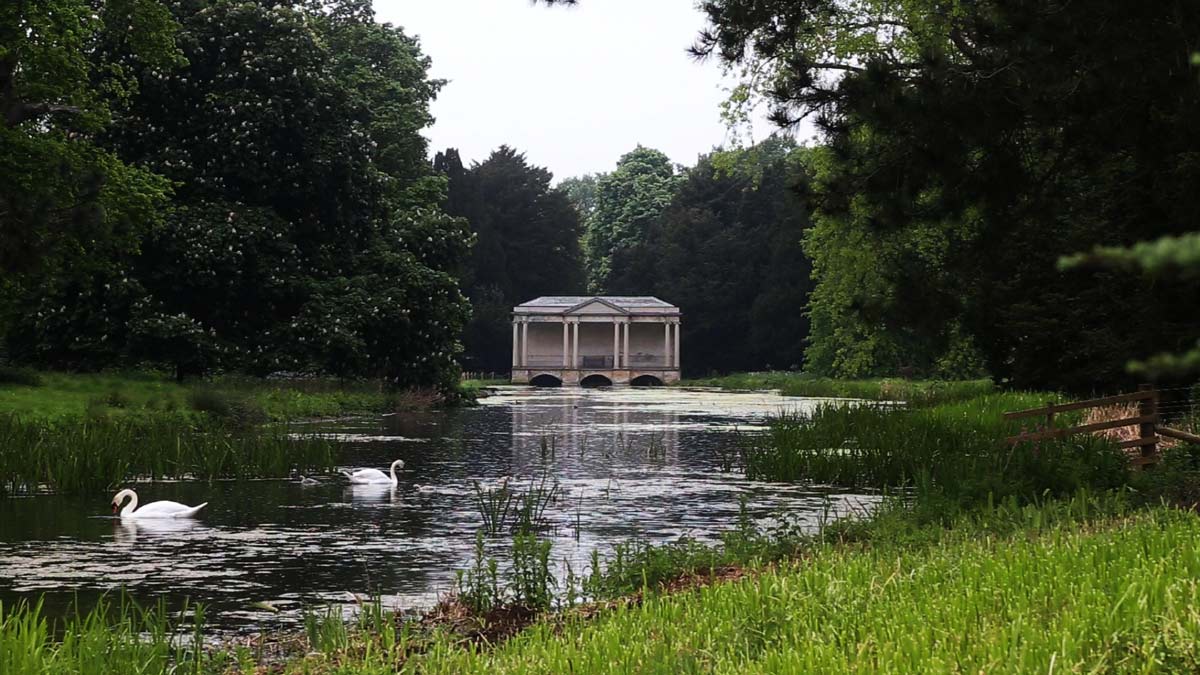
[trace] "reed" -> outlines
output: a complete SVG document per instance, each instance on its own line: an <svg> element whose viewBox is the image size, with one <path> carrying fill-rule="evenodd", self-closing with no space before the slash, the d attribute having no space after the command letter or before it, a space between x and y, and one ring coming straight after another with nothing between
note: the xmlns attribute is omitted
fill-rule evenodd
<svg viewBox="0 0 1200 675"><path fill-rule="evenodd" d="M319 473L331 471L336 461L333 443L315 436L293 437L285 425L239 429L208 425L199 426L183 417L166 415L143 419L103 418L54 424L21 420L13 416L0 416L0 493L14 494L46 489L63 493L78 493L111 488L126 481L185 478L203 479L288 477L292 472Z"/></svg>
<svg viewBox="0 0 1200 675"><path fill-rule="evenodd" d="M889 378L862 380L847 380L819 377L802 373L774 371L765 372L739 373L717 377L686 380L684 386L702 386L738 390L777 390L786 396L826 398L845 398L905 402L916 405L929 405L978 397L994 392L997 388L990 379L954 381Z"/></svg>
<svg viewBox="0 0 1200 675"><path fill-rule="evenodd" d="M1014 495L1026 500L1065 495L1083 487L1105 489L1122 485L1129 479L1125 458L1108 439L1081 437L1051 442L1010 446L1002 439L1012 431L1002 419L1001 411L1021 406L1022 400L1012 395L996 395L926 408L910 409L884 405L822 405L808 414L785 414L774 419L767 434L747 436L742 447L742 465L749 479L808 482L858 489L914 488L920 491L937 491L966 503Z"/></svg>
<svg viewBox="0 0 1200 675"><path fill-rule="evenodd" d="M511 486L508 478L502 479L498 485L486 486L475 480L473 484L475 506L481 517L483 531L489 536L495 536L508 531L518 534L528 534L542 531L548 528L545 514L548 507L557 501L561 493L560 485L551 478L548 472L543 472L539 478L532 480L523 492Z"/></svg>

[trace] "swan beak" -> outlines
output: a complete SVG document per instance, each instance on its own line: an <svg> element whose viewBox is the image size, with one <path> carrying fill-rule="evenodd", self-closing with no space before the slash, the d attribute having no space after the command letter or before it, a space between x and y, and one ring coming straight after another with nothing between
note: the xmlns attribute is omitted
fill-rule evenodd
<svg viewBox="0 0 1200 675"><path fill-rule="evenodd" d="M118 510L118 506L116 502L112 503L112 512L116 514Z"/></svg>

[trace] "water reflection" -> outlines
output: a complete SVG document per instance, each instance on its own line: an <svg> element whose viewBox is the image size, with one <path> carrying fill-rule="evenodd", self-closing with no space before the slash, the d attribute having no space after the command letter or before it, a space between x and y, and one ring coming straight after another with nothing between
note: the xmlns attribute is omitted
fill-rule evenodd
<svg viewBox="0 0 1200 675"><path fill-rule="evenodd" d="M203 601L214 624L230 629L268 627L297 620L305 603L351 603L349 594L381 596L390 607L427 605L453 586L454 569L468 564L481 518L475 506L475 484L496 487L506 476L517 491L547 480L558 485L559 498L546 511L556 564L569 561L576 571L584 568L592 550L634 537L663 542L685 534L705 540L735 523L743 497L753 517L767 523L782 510L814 527L821 518L870 504L871 499L798 486L755 483L719 471L721 454L736 434L759 427L767 415L788 407L816 405L765 394L735 394L672 389L550 390L511 388L475 409L319 423L311 429L338 438L345 467L385 466L398 457L406 462L398 486L349 485L343 477L321 477L318 485L301 485L298 480L158 483L138 486L145 499L210 503L195 521L130 521L93 517L107 512L110 494L0 499L0 601L48 592L48 607L63 607L76 593L85 602L104 591L127 585L138 598ZM263 600L283 610L279 615L253 608ZM493 552L506 548L508 542L500 538L487 544Z"/></svg>

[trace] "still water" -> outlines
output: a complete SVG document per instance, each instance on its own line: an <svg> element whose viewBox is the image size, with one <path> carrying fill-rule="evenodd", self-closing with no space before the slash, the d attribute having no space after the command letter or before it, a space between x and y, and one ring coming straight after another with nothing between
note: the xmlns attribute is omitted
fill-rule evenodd
<svg viewBox="0 0 1200 675"><path fill-rule="evenodd" d="M343 466L386 468L394 458L405 461L398 488L349 485L344 478L328 476L312 487L294 480L146 483L134 485L142 504L163 498L189 504L210 503L194 521L123 521L109 516L111 493L72 497L49 495L0 499L0 602L45 595L49 614L65 611L75 598L86 605L101 593L125 587L140 601L164 597L179 607L185 598L206 604L210 625L221 630L261 630L296 622L305 607L355 604L354 597L378 596L390 608L415 609L430 605L454 587L454 570L468 566L482 519L474 500L476 482L494 484L506 475L517 490L546 477L559 485L559 498L546 511L557 567L568 559L577 573L584 569L593 550L634 538L663 543L685 535L707 541L734 524L743 497L753 518L766 522L784 513L814 526L823 518L869 508L873 498L796 485L758 483L721 471L722 459L740 434L755 433L769 414L815 406L818 400L785 398L769 393L736 393L681 389L543 390L504 387L472 409L312 423L310 428L338 439ZM500 537L488 545L499 553L508 543ZM262 601L280 612L260 608Z"/></svg>

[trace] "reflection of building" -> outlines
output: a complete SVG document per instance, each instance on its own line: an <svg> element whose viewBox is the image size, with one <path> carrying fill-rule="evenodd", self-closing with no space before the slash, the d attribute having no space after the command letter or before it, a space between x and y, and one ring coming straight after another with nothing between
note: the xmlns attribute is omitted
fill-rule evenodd
<svg viewBox="0 0 1200 675"><path fill-rule="evenodd" d="M619 384L652 385L678 381L680 370L680 309L654 297L569 297L542 297L515 307L513 313L513 359L512 378L514 382L551 385L600 385Z"/></svg>

